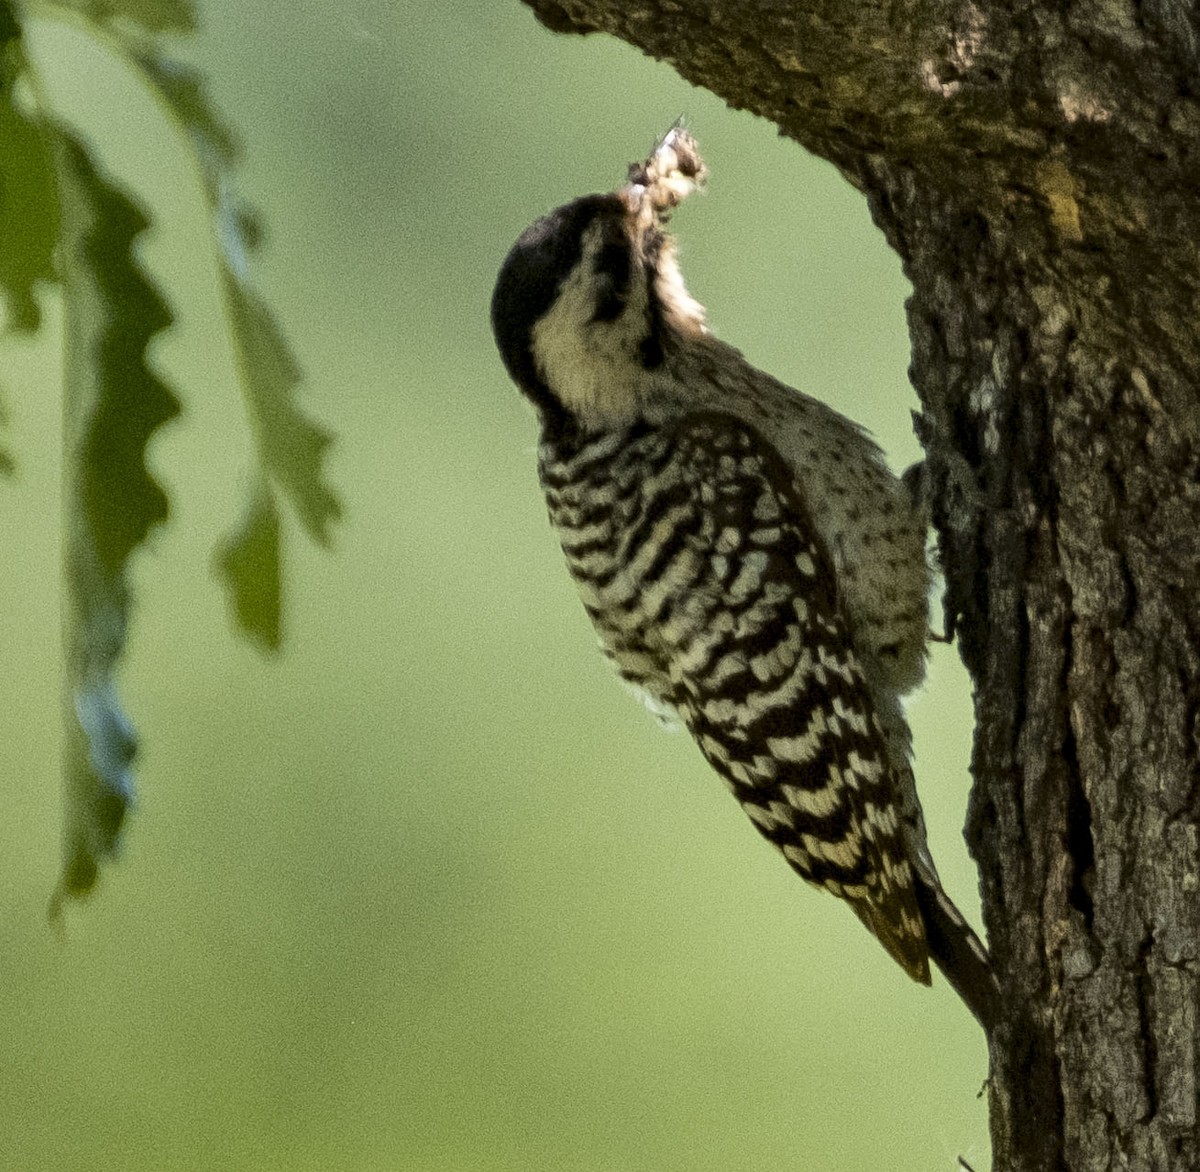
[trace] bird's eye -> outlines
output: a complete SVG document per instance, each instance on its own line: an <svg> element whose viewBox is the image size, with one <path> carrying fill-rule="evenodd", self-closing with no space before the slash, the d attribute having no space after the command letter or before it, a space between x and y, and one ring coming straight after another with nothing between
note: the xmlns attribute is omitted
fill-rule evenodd
<svg viewBox="0 0 1200 1172"><path fill-rule="evenodd" d="M612 322L622 314L629 297L632 274L632 266L628 242L620 228L608 234L597 251L594 261L594 273L595 307L592 318L593 322Z"/></svg>

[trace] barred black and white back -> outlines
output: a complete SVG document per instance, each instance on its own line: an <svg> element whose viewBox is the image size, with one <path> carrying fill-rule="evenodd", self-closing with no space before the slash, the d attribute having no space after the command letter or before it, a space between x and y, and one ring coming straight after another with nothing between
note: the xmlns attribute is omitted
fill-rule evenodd
<svg viewBox="0 0 1200 1172"><path fill-rule="evenodd" d="M804 878L844 899L910 976L928 984L930 954L986 1027L995 1015L995 988L984 948L941 888L928 851L900 698L923 677L929 583L923 516L862 429L822 403L780 384L707 332L701 306L686 292L663 217L704 175L691 137L675 129L619 192L576 200L536 222L515 245L498 277L492 318L500 351L513 378L539 409L543 431L538 465L551 517L602 648L622 677L679 717L760 831Z"/></svg>

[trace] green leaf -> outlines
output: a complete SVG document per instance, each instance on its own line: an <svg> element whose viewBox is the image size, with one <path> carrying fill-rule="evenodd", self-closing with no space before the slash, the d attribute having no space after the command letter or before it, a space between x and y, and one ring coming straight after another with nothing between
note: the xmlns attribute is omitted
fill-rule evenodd
<svg viewBox="0 0 1200 1172"><path fill-rule="evenodd" d="M58 199L44 141L37 125L18 111L12 102L11 87L0 85L0 290L6 302L7 328L24 333L36 330L40 323L40 311L33 294L36 281L55 279L53 251L58 238ZM5 81L10 81L9 67L20 59L17 43L10 41L0 56L0 64Z"/></svg>
<svg viewBox="0 0 1200 1172"><path fill-rule="evenodd" d="M230 171L238 156L238 142L209 101L202 76L195 70L157 54L141 52L135 59L187 132L200 165L220 251L221 281L237 368L257 445L260 485L241 526L218 550L216 563L230 593L238 625L269 648L277 646L279 626L278 518L270 487L276 488L287 498L307 532L322 545L329 543L331 523L341 515L341 506L325 479L323 464L332 437L306 417L295 404L294 391L301 378L295 359L272 315L248 283L248 257L259 241L257 217L232 197ZM270 557L266 556L267 508L275 528ZM253 582L256 572L271 576Z"/></svg>
<svg viewBox="0 0 1200 1172"><path fill-rule="evenodd" d="M268 486L259 480L239 528L217 550L217 567L229 590L235 617L239 627L268 650L277 651L281 643L281 600L280 519Z"/></svg>
<svg viewBox="0 0 1200 1172"><path fill-rule="evenodd" d="M113 674L125 644L129 607L128 562L151 528L168 517L167 496L145 468L147 442L180 408L174 394L148 367L145 354L152 338L172 321L168 307L134 259L134 244L149 222L132 200L100 174L85 146L66 129L49 123L62 212L62 244L59 256L65 308L64 445L64 528L66 544L67 605L64 613L68 682L65 860L58 898L85 894L95 882L101 864L116 852L125 815L133 797L134 733L117 695Z"/></svg>
<svg viewBox="0 0 1200 1172"><path fill-rule="evenodd" d="M192 66L162 55L146 52L136 52L134 59L147 78L158 90L190 138L194 147L203 152L201 164L210 205L217 203L218 194L213 185L221 170L231 168L240 156L240 147L236 135L220 116L206 93L204 74Z"/></svg>
<svg viewBox="0 0 1200 1172"><path fill-rule="evenodd" d="M132 24L147 33L190 33L196 30L197 24L193 7L189 0L55 0L59 6L77 10L89 19L105 24Z"/></svg>
<svg viewBox="0 0 1200 1172"><path fill-rule="evenodd" d="M0 53L4 53L13 44L19 42L22 33L10 0L0 0ZM10 62L0 57L1 66L0 71L0 88L6 91L11 88L12 75L9 71Z"/></svg>
<svg viewBox="0 0 1200 1172"><path fill-rule="evenodd" d="M0 299L3 303L5 329L14 332L32 332L40 326L41 312L34 293L37 281L55 281L54 252L58 236L58 198L44 142L37 126L13 105L14 85L26 66L15 14L7 0L0 0ZM11 476L16 467L8 450L0 446L0 475ZM0 399L0 425L7 423L7 413Z"/></svg>
<svg viewBox="0 0 1200 1172"><path fill-rule="evenodd" d="M11 476L15 470L15 464L9 452L4 448L0 446L0 475ZM8 415L1 399L0 402L0 425L7 423Z"/></svg>
<svg viewBox="0 0 1200 1172"><path fill-rule="evenodd" d="M237 360L261 459L269 476L288 497L306 531L321 544L328 544L330 524L341 515L340 503L321 477L321 465L332 436L305 417L296 407L291 396L300 376L291 352L265 304L237 278L230 266L225 264L222 275Z"/></svg>

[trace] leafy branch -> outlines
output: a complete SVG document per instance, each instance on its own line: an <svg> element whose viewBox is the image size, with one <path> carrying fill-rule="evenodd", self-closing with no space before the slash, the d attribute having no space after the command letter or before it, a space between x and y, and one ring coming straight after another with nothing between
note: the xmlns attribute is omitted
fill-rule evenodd
<svg viewBox="0 0 1200 1172"><path fill-rule="evenodd" d="M244 515L216 550L214 565L227 590L237 628L268 651L280 647L282 603L280 496L286 500L309 536L326 546L341 506L324 476L323 461L332 438L297 408L298 366L270 311L249 283L249 262L259 233L253 215L234 198L231 178L239 153L236 137L213 109L200 72L165 55L160 36L192 32L197 25L189 0L58 0L54 4L0 0L0 286L7 334L34 333L41 327L38 285L57 286L64 302L63 395L63 519L66 596L63 618L66 669L65 858L56 903L91 891L103 863L114 855L131 801L136 737L118 696L114 674L126 643L130 605L128 563L151 529L169 518L169 499L145 467L146 445L180 409L180 398L147 363L147 346L173 319L169 306L135 258L133 246L150 221L129 194L103 172L89 143L54 114L51 96L23 44L23 24L32 15L80 25L130 69L158 100L194 153L214 228L221 300L258 460ZM0 447L0 472L12 473L15 458Z"/></svg>

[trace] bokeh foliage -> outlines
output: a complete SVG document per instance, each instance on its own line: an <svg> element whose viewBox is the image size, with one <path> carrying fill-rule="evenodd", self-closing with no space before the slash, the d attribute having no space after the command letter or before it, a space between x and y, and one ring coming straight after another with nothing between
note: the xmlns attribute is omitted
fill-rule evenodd
<svg viewBox="0 0 1200 1172"><path fill-rule="evenodd" d="M304 416L294 402L299 369L272 315L248 283L248 256L257 237L254 218L231 196L238 141L210 104L200 73L164 54L160 34L191 32L197 22L188 0L102 0L49 4L0 0L0 281L8 332L29 334L39 328L38 283L60 286L65 313L62 414L64 567L68 601L64 608L65 690L65 856L58 898L83 895L94 887L101 864L115 853L134 793L132 767L137 738L118 695L116 672L126 644L130 603L129 562L150 531L170 516L167 494L146 468L146 449L156 432L180 411L180 399L147 361L150 344L173 320L171 309L135 257L136 244L150 221L120 183L104 173L85 138L55 114L54 94L22 46L22 23L30 18L73 20L109 50L164 104L196 157L214 230L222 301L259 459L243 520L220 545L215 564L229 592L236 623L246 635L272 651L281 644L282 583L277 495L287 498L310 536L325 545L341 508L321 469L330 436ZM1 452L0 468L12 471L13 455Z"/></svg>

